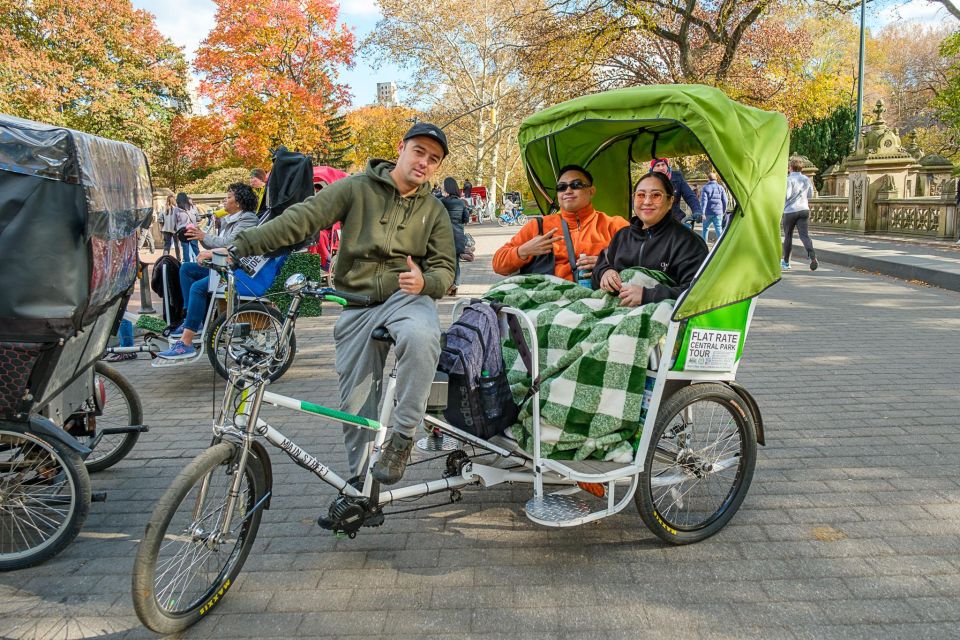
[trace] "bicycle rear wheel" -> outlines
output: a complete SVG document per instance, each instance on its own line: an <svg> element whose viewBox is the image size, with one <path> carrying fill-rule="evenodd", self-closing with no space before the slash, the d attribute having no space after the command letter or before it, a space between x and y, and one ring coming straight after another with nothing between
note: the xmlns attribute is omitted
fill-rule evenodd
<svg viewBox="0 0 960 640"><path fill-rule="evenodd" d="M707 383L685 387L672 396L660 407L635 498L642 520L655 535L672 544L688 544L702 540L716 533L726 525L742 504L751 483L756 461L756 431L750 412L736 392L723 384Z"/></svg>
<svg viewBox="0 0 960 640"><path fill-rule="evenodd" d="M266 491L266 477L260 461L250 451L244 470L236 469L237 446L223 442L213 446L195 458L177 477L161 498L148 523L135 560L132 581L133 604L138 617L146 627L158 633L176 633L188 628L219 603L239 573L256 537L262 513L261 501ZM225 517L229 491L238 471L242 474L239 495L234 505L230 530L226 536L219 535Z"/></svg>
<svg viewBox="0 0 960 640"><path fill-rule="evenodd" d="M56 555L77 536L89 511L90 499L89 478L78 455L58 440L34 433L19 425L3 424L0 428L0 570L12 570L31 566Z"/></svg>
<svg viewBox="0 0 960 640"><path fill-rule="evenodd" d="M104 433L108 430L129 428L133 426L139 427L143 422L143 412L139 395L127 379L114 369L98 361L94 366L96 377L103 383L105 395L102 414L96 417L96 433L77 437L79 441L93 450L84 462L89 472L97 472L113 466L127 455L139 439L140 432L135 430L125 431L118 433Z"/></svg>

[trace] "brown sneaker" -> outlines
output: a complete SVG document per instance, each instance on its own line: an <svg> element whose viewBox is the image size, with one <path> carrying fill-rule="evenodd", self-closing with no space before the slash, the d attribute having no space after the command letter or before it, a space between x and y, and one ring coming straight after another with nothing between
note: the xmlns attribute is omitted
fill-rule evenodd
<svg viewBox="0 0 960 640"><path fill-rule="evenodd" d="M372 475L380 484L389 485L397 483L402 477L410 457L413 445L413 439L394 432L382 451L380 457L371 470Z"/></svg>

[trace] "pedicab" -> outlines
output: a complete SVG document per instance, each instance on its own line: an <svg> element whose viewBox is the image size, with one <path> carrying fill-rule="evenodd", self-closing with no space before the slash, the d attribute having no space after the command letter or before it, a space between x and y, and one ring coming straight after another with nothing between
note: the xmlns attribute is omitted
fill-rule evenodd
<svg viewBox="0 0 960 640"><path fill-rule="evenodd" d="M152 214L152 191L146 156L134 146L67 129L0 115L0 384L0 570L27 567L57 554L80 532L91 501L90 481L83 461L96 449L94 468L108 466L125 454L143 428L136 391L117 373L98 367L105 345L117 328L136 279L138 232ZM111 427L108 408L125 402L120 423Z"/></svg>
<svg viewBox="0 0 960 640"><path fill-rule="evenodd" d="M287 333L281 333L284 315L267 293L289 255L285 254L247 259L254 272L236 277L233 272L219 273L211 270L207 292L208 303L199 329L194 338L195 352L189 357L178 359L157 358L157 354L170 348L180 338L180 334L171 334L177 322L162 331L147 331L140 345L128 347L115 346L107 349L107 353L116 354L146 352L153 357L152 367L169 368L185 365L202 359L205 354L218 375L225 379L240 341L231 341L232 347L228 348L228 336L234 323L241 322L251 326L251 331L243 339L248 346L278 354L271 371L271 380L277 381L292 365L297 349L294 329L291 325ZM308 157L281 147L274 152L272 168L266 186L269 206L260 217L261 224L282 214L289 206L305 199L314 193L315 185L332 180L342 173L328 167L313 167ZM177 285L164 273L162 296L165 308L164 317L169 319L178 314L169 308L171 297L170 288Z"/></svg>
<svg viewBox="0 0 960 640"><path fill-rule="evenodd" d="M345 479L267 422L261 408L278 406L375 432L369 455L374 462L385 440L396 388L396 366L387 381L377 421L266 391L264 354L247 353L232 370L214 427L214 444L185 468L158 503L147 526L134 563L133 600L139 619L154 632L177 633L199 620L224 599L250 551L274 490L272 467L265 443L279 448L297 464L339 492L318 524L353 539L364 527L384 525L394 504L441 492L460 500L462 488L515 483L533 487L524 511L531 521L551 527L575 526L614 515L634 503L647 527L666 543L685 544L707 539L730 521L745 498L753 476L758 445L765 442L758 403L735 379L758 295L779 280L779 219L784 197L788 134L785 117L735 103L715 88L682 85L635 87L584 97L551 107L527 119L520 128L519 140L527 177L541 212L551 211L559 168L572 162L587 167L595 177L597 209L628 216L632 192L631 166L659 156L708 155L739 203L730 228L712 249L690 287L663 313L664 332L644 357L636 387L609 397L608 404L649 391L647 407L634 413L635 433L628 459L557 459L546 455L544 442L553 426L541 422L542 387L531 385L528 403L533 434L529 449L501 434L484 438L448 422L446 410L453 401L442 375L435 379L423 425L433 433L417 442L417 449L434 453L427 461L443 461L439 478L381 488L371 474ZM496 312L504 335L513 317L530 346L528 379L535 381L552 354L541 348L534 313L504 305ZM307 296L341 304L364 301L293 275L286 283L296 302ZM392 337L381 327L371 337L390 343Z"/></svg>

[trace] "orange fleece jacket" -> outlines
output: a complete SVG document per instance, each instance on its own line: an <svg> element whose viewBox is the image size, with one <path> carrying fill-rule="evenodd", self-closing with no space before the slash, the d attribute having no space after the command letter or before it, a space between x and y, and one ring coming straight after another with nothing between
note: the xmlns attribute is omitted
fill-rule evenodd
<svg viewBox="0 0 960 640"><path fill-rule="evenodd" d="M573 281L573 277L560 222L561 216L567 221L576 256L583 253L594 257L607 247L616 232L629 225L628 220L596 211L591 205L577 212L573 213L562 210L559 214L552 214L543 217L544 234L556 227L554 248L555 262L555 276ZM533 257L521 258L518 253L518 247L538 235L538 227L536 219L531 219L504 245L495 254L493 260L493 268L496 273L506 276L516 273L520 268L531 261Z"/></svg>

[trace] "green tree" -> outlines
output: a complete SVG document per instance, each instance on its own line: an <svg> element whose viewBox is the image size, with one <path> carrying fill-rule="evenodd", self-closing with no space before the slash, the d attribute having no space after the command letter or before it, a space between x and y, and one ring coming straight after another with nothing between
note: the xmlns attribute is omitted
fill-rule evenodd
<svg viewBox="0 0 960 640"><path fill-rule="evenodd" d="M813 119L794 129L791 135L791 154L805 156L818 167L821 173L833 165L838 163L851 151L854 138L855 118L855 109L846 105L840 105L824 118ZM819 174L816 178L818 189L823 185Z"/></svg>
<svg viewBox="0 0 960 640"><path fill-rule="evenodd" d="M335 115L326 120L329 137L326 143L313 151L312 155L314 165L320 166L324 165L345 171L349 169L351 162L349 156L353 148L352 140L352 133L346 115Z"/></svg>

